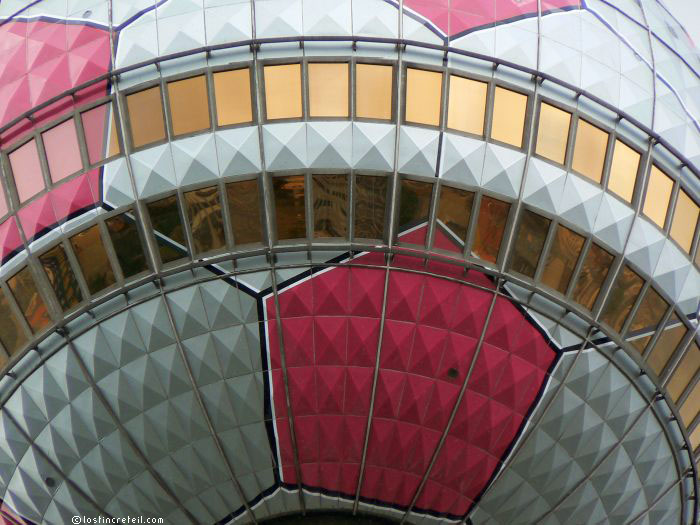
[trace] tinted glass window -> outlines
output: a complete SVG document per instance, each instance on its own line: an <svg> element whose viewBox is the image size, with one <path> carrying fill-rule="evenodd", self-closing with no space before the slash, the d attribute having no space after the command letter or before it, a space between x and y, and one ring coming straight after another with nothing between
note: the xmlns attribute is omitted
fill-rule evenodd
<svg viewBox="0 0 700 525"><path fill-rule="evenodd" d="M474 193L454 188L443 186L440 191L440 197L437 214L437 218L449 231L452 235L457 237L462 243L466 242L467 233L470 220ZM453 251L463 251L456 244Z"/></svg>
<svg viewBox="0 0 700 525"><path fill-rule="evenodd" d="M354 213L354 235L357 238L383 239L384 232L388 181L387 177L356 175L355 180Z"/></svg>
<svg viewBox="0 0 700 525"><path fill-rule="evenodd" d="M243 123L252 121L252 106L250 82L250 70L247 68L230 71L219 72L213 74L214 88L216 102L217 122L219 126L223 126Z"/></svg>
<svg viewBox="0 0 700 525"><path fill-rule="evenodd" d="M70 241L74 252L77 258L91 294L95 294L104 289L110 286L116 282L114 274L100 235L99 227L95 225L80 233L70 238Z"/></svg>
<svg viewBox="0 0 700 525"><path fill-rule="evenodd" d="M479 210L476 234L472 251L473 255L482 259L493 263L497 260L510 208L510 204L493 198L484 196L482 198Z"/></svg>
<svg viewBox="0 0 700 525"><path fill-rule="evenodd" d="M515 243L510 269L517 272L532 278L535 274L537 266L547 235L551 221L531 211L527 210L522 215Z"/></svg>
<svg viewBox="0 0 700 525"><path fill-rule="evenodd" d="M170 82L167 85L171 121L173 132L176 136L206 129L210 127L210 119L206 78L202 75L196 77Z"/></svg>
<svg viewBox="0 0 700 525"><path fill-rule="evenodd" d="M65 310L72 308L83 300L82 293L63 246L59 244L41 256L39 258L60 305Z"/></svg>
<svg viewBox="0 0 700 525"><path fill-rule="evenodd" d="M40 331L51 322L44 300L39 293L29 267L25 267L7 282L15 299L27 322L35 333Z"/></svg>
<svg viewBox="0 0 700 525"><path fill-rule="evenodd" d="M548 286L555 289L561 293L565 293L574 270L584 243L584 238L571 230L561 225L558 225L553 242L548 255L542 275L542 282Z"/></svg>
<svg viewBox="0 0 700 525"><path fill-rule="evenodd" d="M136 225L134 219L130 215L122 214L106 220L106 225L114 248L123 273L124 277L128 278L138 274L148 269L148 266L141 239Z"/></svg>
<svg viewBox="0 0 700 525"><path fill-rule="evenodd" d="M132 139L133 147L140 147L155 142L163 140L166 136L165 129L160 86L157 86L126 96Z"/></svg>
<svg viewBox="0 0 700 525"><path fill-rule="evenodd" d="M611 264L613 260L613 256L599 246L592 244L587 254L577 280L572 296L573 300L590 310L593 306L597 298L601 288L607 276Z"/></svg>
<svg viewBox="0 0 700 525"><path fill-rule="evenodd" d="M278 177L273 177L273 183L278 240L293 239L306 237L305 198L304 175L294 175L296 176Z"/></svg>
<svg viewBox="0 0 700 525"><path fill-rule="evenodd" d="M225 233L221 205L217 185L184 193L192 235L195 252L201 253L222 248L225 244Z"/></svg>
<svg viewBox="0 0 700 525"><path fill-rule="evenodd" d="M188 253L185 237L176 196L173 195L147 205L159 251L161 259L163 263L171 262L183 257Z"/></svg>
<svg viewBox="0 0 700 525"><path fill-rule="evenodd" d="M345 237L347 232L348 216L348 181L346 175L313 175L313 193L314 233L316 237Z"/></svg>
<svg viewBox="0 0 700 525"><path fill-rule="evenodd" d="M235 244L243 244L259 242L263 241L261 218L259 188L257 179L230 183L226 186L230 220Z"/></svg>

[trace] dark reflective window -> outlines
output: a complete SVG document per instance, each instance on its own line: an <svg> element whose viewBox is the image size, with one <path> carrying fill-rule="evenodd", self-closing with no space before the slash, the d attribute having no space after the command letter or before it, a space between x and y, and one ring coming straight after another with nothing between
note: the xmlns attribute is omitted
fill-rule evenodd
<svg viewBox="0 0 700 525"><path fill-rule="evenodd" d="M611 264L613 260L613 256L602 248L595 244L592 244L587 254L578 277L575 288L572 295L573 300L590 310L591 310L597 298L601 288L607 276Z"/></svg>
<svg viewBox="0 0 700 525"><path fill-rule="evenodd" d="M478 216L477 228L472 251L473 255L482 259L493 263L497 260L510 208L510 204L493 198L484 196L482 198Z"/></svg>
<svg viewBox="0 0 700 525"><path fill-rule="evenodd" d="M116 279L99 232L99 227L95 225L69 239L77 258L91 294L95 294L115 283Z"/></svg>
<svg viewBox="0 0 700 525"><path fill-rule="evenodd" d="M700 350L696 343L691 343L690 347L687 349L686 354L674 375L682 375L683 377L679 382L683 387L683 392L690 387L691 389L680 407L680 416L687 427L691 424L700 412L700 382L696 383L691 387L690 385L700 368Z"/></svg>
<svg viewBox="0 0 700 525"><path fill-rule="evenodd" d="M684 324L680 322L678 316L674 313L669 320L666 326L654 345L648 358L647 362L658 376L664 370L668 362L686 333L687 329ZM668 388L673 397L672 387L669 384ZM678 396L682 392L676 392ZM677 395L673 400L677 400Z"/></svg>
<svg viewBox="0 0 700 525"><path fill-rule="evenodd" d="M651 287L649 287L627 331L632 334L641 330L650 331L655 331L668 307L668 303Z"/></svg>
<svg viewBox="0 0 700 525"><path fill-rule="evenodd" d="M401 182L401 189L399 215L399 224L398 231L401 232L427 222L429 217L432 189L432 184L418 181L403 179ZM425 236L428 229L422 228L420 235L411 239L411 243L421 244L425 244Z"/></svg>
<svg viewBox="0 0 700 525"><path fill-rule="evenodd" d="M217 185L184 193L192 235L195 252L201 253L222 248L225 244L225 233L220 200Z"/></svg>
<svg viewBox="0 0 700 525"><path fill-rule="evenodd" d="M177 200L177 196L173 195L148 204L147 206L162 262L165 263L171 262L183 257L187 254L186 242Z"/></svg>
<svg viewBox="0 0 700 525"><path fill-rule="evenodd" d="M235 244L244 244L258 242L262 242L263 238L263 233L261 219L260 200L258 180L255 179L226 184L230 222L231 222Z"/></svg>
<svg viewBox="0 0 700 525"><path fill-rule="evenodd" d="M618 276L610 291L601 319L609 325L619 332L636 300L643 284L642 278L633 271L629 267L625 266Z"/></svg>
<svg viewBox="0 0 700 525"><path fill-rule="evenodd" d="M64 310L68 310L82 301L83 297L76 278L74 274L63 246L59 244L41 256L39 258L42 265L46 273L55 293L59 303Z"/></svg>
<svg viewBox="0 0 700 525"><path fill-rule="evenodd" d="M384 238L384 232L388 181L387 177L358 175L355 178L354 211L354 236L357 238L380 239Z"/></svg>
<svg viewBox="0 0 700 525"><path fill-rule="evenodd" d="M39 293L29 268L25 267L8 281L8 284L14 297L26 320L33 332L39 332L51 322L44 300Z"/></svg>
<svg viewBox="0 0 700 525"><path fill-rule="evenodd" d="M122 214L106 220L106 225L119 262L123 273L124 277L128 278L138 274L148 269L148 266L142 243L134 218L126 214Z"/></svg>
<svg viewBox="0 0 700 525"><path fill-rule="evenodd" d="M275 201L276 220L278 239L282 240L289 239L306 238L306 231L304 181L304 175L293 175L295 176L273 177L273 185Z"/></svg>
<svg viewBox="0 0 700 525"><path fill-rule="evenodd" d="M454 188L443 186L440 191L440 196L437 213L437 219L448 231L451 237L455 237L463 243L466 242L467 233L471 214L474 193ZM460 252L463 251L456 243L453 250Z"/></svg>
<svg viewBox="0 0 700 525"><path fill-rule="evenodd" d="M517 272L532 278L535 274L537 266L547 235L551 221L527 209L522 215L515 243L510 269Z"/></svg>
<svg viewBox="0 0 700 525"><path fill-rule="evenodd" d="M567 289L570 280L584 243L584 238L571 230L561 225L558 225L554 239L548 255L542 275L542 282L548 286L558 291L563 294Z"/></svg>
<svg viewBox="0 0 700 525"><path fill-rule="evenodd" d="M315 237L345 237L347 232L348 210L348 181L346 175L313 175L313 197L314 231Z"/></svg>
<svg viewBox="0 0 700 525"><path fill-rule="evenodd" d="M18 350L26 343L26 337L19 321L12 312L7 298L0 289L0 341L4 347L10 354L14 354ZM3 355L0 359L0 366L5 364L6 360Z"/></svg>

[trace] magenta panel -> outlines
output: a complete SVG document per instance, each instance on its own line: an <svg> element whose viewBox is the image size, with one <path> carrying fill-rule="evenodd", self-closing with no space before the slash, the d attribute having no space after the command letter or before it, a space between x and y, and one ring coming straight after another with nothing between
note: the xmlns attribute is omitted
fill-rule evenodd
<svg viewBox="0 0 700 525"><path fill-rule="evenodd" d="M109 115L109 104L103 104L81 114L83 129L88 152L88 156L90 164L95 164L105 159L106 155L105 145L107 129L106 127Z"/></svg>
<svg viewBox="0 0 700 525"><path fill-rule="evenodd" d="M98 196L95 192L92 186L94 175L91 173L86 173L74 178L67 182L51 190L48 194L52 204L56 219L60 223L65 222L67 219L80 212L93 207L98 200Z"/></svg>
<svg viewBox="0 0 700 525"><path fill-rule="evenodd" d="M42 138L47 157L50 175L53 182L57 182L82 169L82 161L77 136L75 122L72 118L42 133Z"/></svg>
<svg viewBox="0 0 700 525"><path fill-rule="evenodd" d="M30 242L52 227L57 223L56 215L52 206L49 194L45 194L19 210L17 214L26 238Z"/></svg>
<svg viewBox="0 0 700 525"><path fill-rule="evenodd" d="M12 215L7 220L0 225L0 262L4 262L12 253L22 247L22 242L17 225L16 220Z"/></svg>
<svg viewBox="0 0 700 525"><path fill-rule="evenodd" d="M44 189L45 185L41 169L36 142L33 139L9 154L9 158L20 202L24 202Z"/></svg>
<svg viewBox="0 0 700 525"><path fill-rule="evenodd" d="M0 182L0 217L4 216L9 211L9 207L7 201L6 195L5 192L4 187Z"/></svg>

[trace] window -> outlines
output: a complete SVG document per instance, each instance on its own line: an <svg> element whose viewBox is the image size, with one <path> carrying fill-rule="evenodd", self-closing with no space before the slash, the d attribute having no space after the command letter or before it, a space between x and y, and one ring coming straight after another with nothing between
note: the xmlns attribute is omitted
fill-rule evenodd
<svg viewBox="0 0 700 525"><path fill-rule="evenodd" d="M687 350L684 356L678 364L671 377L667 385L667 389L674 402L678 401L690 382L700 369L700 351L694 342Z"/></svg>
<svg viewBox="0 0 700 525"><path fill-rule="evenodd" d="M108 103L83 112L81 116L85 139L88 152L88 157L90 164L95 164L113 156L120 154L121 150L117 131L115 114L113 110L112 105Z"/></svg>
<svg viewBox="0 0 700 525"><path fill-rule="evenodd" d="M9 287L25 319L34 333L39 332L51 322L45 303L38 290L29 268L25 267L8 281Z"/></svg>
<svg viewBox="0 0 700 525"><path fill-rule="evenodd" d="M239 70L218 72L213 74L214 91L216 103L217 123L220 126L234 125L253 121L250 76L250 68L237 69Z"/></svg>
<svg viewBox="0 0 700 525"><path fill-rule="evenodd" d="M437 217L438 221L448 230L448 237L456 237L453 242L445 246L436 246L458 252L462 253L463 249L459 242L466 243L468 228L471 215L474 193L446 186L442 186L440 193L440 198L438 206Z"/></svg>
<svg viewBox="0 0 700 525"><path fill-rule="evenodd" d="M639 307L636 312L634 317L628 329L629 334L642 330L647 331L655 331L668 308L668 303L651 287L649 287Z"/></svg>
<svg viewBox="0 0 700 525"><path fill-rule="evenodd" d="M108 219L105 222L123 274L125 278L130 278L148 269L148 266L144 251L142 242L134 218L129 214L125 213Z"/></svg>
<svg viewBox="0 0 700 525"><path fill-rule="evenodd" d="M652 166L650 175L643 209L643 213L661 228L663 228L665 221L671 194L673 187L673 181L664 173L655 166Z"/></svg>
<svg viewBox="0 0 700 525"><path fill-rule="evenodd" d="M166 263L174 261L183 257L188 253L176 195L173 195L148 204L147 207L150 217L153 230L158 246L161 262Z"/></svg>
<svg viewBox="0 0 700 525"><path fill-rule="evenodd" d="M260 198L257 178L243 181L226 184L229 214L235 244L262 242L263 238L263 233L261 219Z"/></svg>
<svg viewBox="0 0 700 525"><path fill-rule="evenodd" d="M481 203L479 209L477 226L475 239L472 249L472 254L477 257L493 263L497 260L510 208L510 204L490 197L482 196Z"/></svg>
<svg viewBox="0 0 700 525"><path fill-rule="evenodd" d="M384 232L388 184L388 179L383 176L357 175L355 179L354 198L354 234L356 238L379 239L384 238Z"/></svg>
<svg viewBox="0 0 700 525"><path fill-rule="evenodd" d="M535 274L540 256L548 233L551 220L541 216L531 211L527 210L522 214L510 266L511 270L533 278Z"/></svg>
<svg viewBox="0 0 700 525"><path fill-rule="evenodd" d="M442 73L411 68L407 68L405 120L409 122L434 126L439 126L440 122L441 103L442 93Z"/></svg>
<svg viewBox="0 0 700 525"><path fill-rule="evenodd" d="M273 177L273 188L274 192L277 232L278 240L306 238L305 199L305 183L303 175L293 175L295 176Z"/></svg>
<svg viewBox="0 0 700 525"><path fill-rule="evenodd" d="M452 75L450 75L447 121L447 128L478 135L483 135L487 88L487 83Z"/></svg>
<svg viewBox="0 0 700 525"><path fill-rule="evenodd" d="M358 118L365 118L385 120L390 120L392 116L393 67L389 65L357 64L356 68L355 113Z"/></svg>
<svg viewBox="0 0 700 525"><path fill-rule="evenodd" d="M126 96L133 146L137 148L152 143L159 141L164 140L166 136L162 104L161 90L159 86L157 86Z"/></svg>
<svg viewBox="0 0 700 525"><path fill-rule="evenodd" d="M585 258L572 295L572 299L589 310L592 309L607 275L613 260L613 256L602 248L595 244L592 244Z"/></svg>
<svg viewBox="0 0 700 525"><path fill-rule="evenodd" d="M681 190L679 192L670 232L671 237L689 254L691 248L700 213L700 208L685 191Z"/></svg>
<svg viewBox="0 0 700 525"><path fill-rule="evenodd" d="M72 118L52 128L42 134L42 138L52 181L57 182L82 169L82 160L76 132L75 122Z"/></svg>
<svg viewBox="0 0 700 525"><path fill-rule="evenodd" d="M695 384L683 403L680 408L680 414L681 418L686 425L690 426L700 412L700 382ZM690 352L700 353L700 350L690 348Z"/></svg>
<svg viewBox="0 0 700 525"><path fill-rule="evenodd" d="M315 237L346 237L348 220L348 181L346 175L313 175L313 197L314 231Z"/></svg>
<svg viewBox="0 0 700 525"><path fill-rule="evenodd" d="M677 315L674 312L650 353L647 362L654 372L658 375L664 370L669 360L688 330L680 321ZM677 397L673 396L674 393L669 385L669 391L676 401L681 392L677 392Z"/></svg>
<svg viewBox="0 0 700 525"><path fill-rule="evenodd" d="M600 184L602 175L608 140L608 133L590 124L584 120L579 119L577 128L572 165L573 170Z"/></svg>
<svg viewBox="0 0 700 525"><path fill-rule="evenodd" d="M564 164L570 124L571 118L571 114L548 104L542 103L540 107L540 114L538 128L536 148L536 153L542 156L560 164Z"/></svg>
<svg viewBox="0 0 700 525"><path fill-rule="evenodd" d="M519 148L522 147L524 124L527 102L527 96L501 87L496 87L495 90L491 137L493 139L510 144Z"/></svg>
<svg viewBox="0 0 700 525"><path fill-rule="evenodd" d="M623 325L638 296L643 284L643 279L630 268L625 266L618 276L609 293L606 304L601 317L601 320L611 326L615 331L620 332Z"/></svg>
<svg viewBox="0 0 700 525"><path fill-rule="evenodd" d="M63 246L59 244L38 258L39 259L45 271L59 303L63 310L68 310L80 303L83 299L82 293Z"/></svg>
<svg viewBox="0 0 700 525"><path fill-rule="evenodd" d="M167 83L167 87L173 134L177 136L210 128L210 120L206 77L203 75Z"/></svg>
<svg viewBox="0 0 700 525"><path fill-rule="evenodd" d="M401 182L401 189L398 228L399 233L427 222L429 216L432 191L432 184L413 180L403 179ZM417 236L412 235L409 242L413 244L425 244L426 238L427 228L422 228Z"/></svg>
<svg viewBox="0 0 700 525"><path fill-rule="evenodd" d="M112 268L99 232L99 226L95 225L69 239L75 253L88 286L90 293L94 295L114 284L116 281Z"/></svg>
<svg viewBox="0 0 700 525"><path fill-rule="evenodd" d="M0 289L0 342L10 355L16 353L26 342L26 336L20 322L12 311L8 300L4 293ZM6 361L3 356L2 361L0 365L4 365Z"/></svg>
<svg viewBox="0 0 700 525"><path fill-rule="evenodd" d="M183 193L187 209L195 253L202 253L222 248L226 244L222 210L217 186L213 186Z"/></svg>
<svg viewBox="0 0 700 525"><path fill-rule="evenodd" d="M20 202L24 202L43 190L45 186L35 140L33 139L9 154L9 158Z"/></svg>
<svg viewBox="0 0 700 525"><path fill-rule="evenodd" d="M300 64L287 64L285 65L264 66L264 73L266 116L268 120L295 118L302 118L301 72Z"/></svg>
<svg viewBox="0 0 700 525"><path fill-rule="evenodd" d="M584 243L584 238L571 230L558 224L553 242L546 260L542 276L542 282L546 285L554 289L565 295L570 280L573 273Z"/></svg>
<svg viewBox="0 0 700 525"><path fill-rule="evenodd" d="M308 63L309 96L309 111L310 117L348 117L349 113L349 65L345 63Z"/></svg>
<svg viewBox="0 0 700 525"><path fill-rule="evenodd" d="M613 155L608 183L608 189L622 198L627 202L631 202L640 160L640 154L617 139L614 146Z"/></svg>

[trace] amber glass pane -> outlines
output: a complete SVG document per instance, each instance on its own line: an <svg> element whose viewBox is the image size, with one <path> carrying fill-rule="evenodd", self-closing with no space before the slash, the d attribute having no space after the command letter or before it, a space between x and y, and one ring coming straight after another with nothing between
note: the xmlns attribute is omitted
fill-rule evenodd
<svg viewBox="0 0 700 525"><path fill-rule="evenodd" d="M393 67L388 65L362 64L356 64L356 78L355 111L356 117L387 120L391 119L392 109Z"/></svg>
<svg viewBox="0 0 700 525"><path fill-rule="evenodd" d="M689 254L700 214L700 208L690 197L684 190L679 190L678 198L670 231L671 237Z"/></svg>
<svg viewBox="0 0 700 525"><path fill-rule="evenodd" d="M452 75L450 77L447 122L447 128L479 135L483 134L487 87L487 83Z"/></svg>
<svg viewBox="0 0 700 525"><path fill-rule="evenodd" d="M347 233L348 215L348 181L346 175L313 175L313 197L314 231L315 237L345 237Z"/></svg>
<svg viewBox="0 0 700 525"><path fill-rule="evenodd" d="M562 293L565 293L574 270L584 243L584 237L559 224L550 251L548 255L542 275L542 282L546 285Z"/></svg>
<svg viewBox="0 0 700 525"><path fill-rule="evenodd" d="M243 244L259 242L263 240L260 205L260 198L257 179L252 179L238 182L230 183L226 186L230 219L235 244Z"/></svg>
<svg viewBox="0 0 700 525"><path fill-rule="evenodd" d="M618 276L609 293L606 304L601 317L602 321L609 325L619 332L636 300L643 284L643 279L626 265Z"/></svg>
<svg viewBox="0 0 700 525"><path fill-rule="evenodd" d="M112 268L99 232L99 227L95 225L69 239L77 258L91 294L95 294L114 284L116 281Z"/></svg>
<svg viewBox="0 0 700 525"><path fill-rule="evenodd" d="M11 310L8 300L0 289L0 341L9 354L13 354L23 346L26 342L26 337L19 321ZM0 366L4 365L6 361L3 356Z"/></svg>
<svg viewBox="0 0 700 525"><path fill-rule="evenodd" d="M222 248L225 244L225 233L221 205L217 185L184 193L195 252L201 253Z"/></svg>
<svg viewBox="0 0 700 525"><path fill-rule="evenodd" d="M627 202L631 202L634 190L640 159L640 154L617 139L614 148L608 184L608 189L622 198Z"/></svg>
<svg viewBox="0 0 700 525"><path fill-rule="evenodd" d="M442 73L409 68L407 68L406 89L406 106L405 120L408 122L437 126L440 124L440 118L442 87Z"/></svg>
<svg viewBox="0 0 700 525"><path fill-rule="evenodd" d="M437 218L461 241L466 243L467 232L471 215L474 193L454 188L443 186L441 190L437 214ZM453 250L458 251L456 247Z"/></svg>
<svg viewBox="0 0 700 525"><path fill-rule="evenodd" d="M513 145L517 147L521 147L523 138L524 122L527 104L527 96L500 87L496 87L495 92L491 138Z"/></svg>
<svg viewBox="0 0 700 525"><path fill-rule="evenodd" d="M477 257L490 262L495 263L497 259L501 244L510 208L510 204L493 198L484 196L482 198L479 210L476 233L472 249L472 254Z"/></svg>
<svg viewBox="0 0 700 525"><path fill-rule="evenodd" d="M308 68L309 96L309 112L311 117L347 117L349 113L349 65L345 63L309 63Z"/></svg>
<svg viewBox="0 0 700 525"><path fill-rule="evenodd" d="M694 453L698 453L698 445L700 445L700 425L698 425L689 436L689 439L691 443L691 447Z"/></svg>
<svg viewBox="0 0 700 525"><path fill-rule="evenodd" d="M287 65L264 66L264 73L266 112L267 119L302 118L301 71L300 64L286 64Z"/></svg>
<svg viewBox="0 0 700 525"><path fill-rule="evenodd" d="M134 219L126 214L122 214L106 220L106 225L114 248L123 273L124 277L128 278L138 274L148 269L147 261L145 255L142 242Z"/></svg>
<svg viewBox="0 0 700 525"><path fill-rule="evenodd" d="M513 254L510 265L510 269L517 272L532 278L534 276L537 266L547 235L551 221L527 209L522 215L514 247Z"/></svg>
<svg viewBox="0 0 700 525"><path fill-rule="evenodd" d="M354 200L354 237L361 238L383 239L384 235L388 180L386 177L357 175L355 179Z"/></svg>
<svg viewBox="0 0 700 525"><path fill-rule="evenodd" d="M30 326L33 332L38 332L51 322L45 303L42 297L39 293L29 268L26 267L8 281L9 286L15 299L27 322Z"/></svg>
<svg viewBox="0 0 700 525"><path fill-rule="evenodd" d="M238 70L218 72L213 74L214 90L216 101L217 123L221 126L252 122L252 104L250 82L250 72L249 68L238 69Z"/></svg>
<svg viewBox="0 0 700 525"><path fill-rule="evenodd" d="M584 120L579 119L577 129L575 142L572 169L594 181L599 183L601 180L608 140L608 133L590 124Z"/></svg>
<svg viewBox="0 0 700 525"><path fill-rule="evenodd" d="M121 154L121 148L119 140L119 134L117 128L116 115L114 107L110 105L110 122L109 141L107 157L110 157Z"/></svg>
<svg viewBox="0 0 700 525"><path fill-rule="evenodd" d="M671 377L667 385L667 389L672 399L677 402L687 387L689 383L700 369L700 351L694 342L687 350L684 356L678 364ZM675 351L677 344L671 349Z"/></svg>
<svg viewBox="0 0 700 525"><path fill-rule="evenodd" d="M68 310L82 301L82 295L79 285L71 267L63 246L59 244L44 254L39 258L60 305L64 310Z"/></svg>
<svg viewBox="0 0 700 525"><path fill-rule="evenodd" d="M651 287L649 287L628 329L629 334L641 330L650 331L654 331L657 327L668 308L668 303Z"/></svg>
<svg viewBox="0 0 700 525"><path fill-rule="evenodd" d="M639 337L630 341L633 347L641 354L645 351L646 347L653 336L650 335Z"/></svg>
<svg viewBox="0 0 700 525"><path fill-rule="evenodd" d="M278 177L273 178L273 184L275 201L276 219L278 239L293 239L306 237L305 202L304 191L304 175L294 175L296 176Z"/></svg>
<svg viewBox="0 0 700 525"><path fill-rule="evenodd" d="M572 295L573 300L590 310L591 310L598 296L599 292L608 273L611 264L613 260L613 256L599 246L592 244L587 254L578 277L575 288Z"/></svg>
<svg viewBox="0 0 700 525"><path fill-rule="evenodd" d="M210 127L210 121L207 86L205 75L170 82L167 85L173 132L176 136L206 129Z"/></svg>
<svg viewBox="0 0 700 525"><path fill-rule="evenodd" d="M174 195L148 204L147 206L162 262L165 263L171 262L183 257L187 254L186 242L178 205L176 196Z"/></svg>
<svg viewBox="0 0 700 525"><path fill-rule="evenodd" d="M429 216L432 190L432 184L418 181L403 179L401 182L401 190L399 216L399 233L426 222ZM421 244L425 244L425 229L423 229L421 237L412 238L412 242Z"/></svg>
<svg viewBox="0 0 700 525"><path fill-rule="evenodd" d="M680 322L677 316L673 314L666 325L670 328L665 328L652 349L647 361L650 366L658 376L664 369L668 361L685 335L687 331L686 327ZM676 393L679 397L680 392ZM669 385L669 392L671 388Z"/></svg>
<svg viewBox="0 0 700 525"><path fill-rule="evenodd" d="M156 86L130 95L126 96L133 146L138 147L165 139L166 135L164 121L160 86Z"/></svg>
<svg viewBox="0 0 700 525"><path fill-rule="evenodd" d="M655 166L652 166L643 209L644 214L648 217L660 227L663 228L668 208L670 197L673 187L673 181Z"/></svg>
<svg viewBox="0 0 700 525"><path fill-rule="evenodd" d="M548 104L542 102L540 110L540 115L538 127L536 150L537 154L563 165L565 159L568 136L571 118L571 114Z"/></svg>
<svg viewBox="0 0 700 525"><path fill-rule="evenodd" d="M680 412L681 418L688 427L693 421L700 411L700 381L695 384L689 392L688 395L680 408ZM696 355L700 353L697 348L694 349L690 347L689 352L694 352Z"/></svg>

